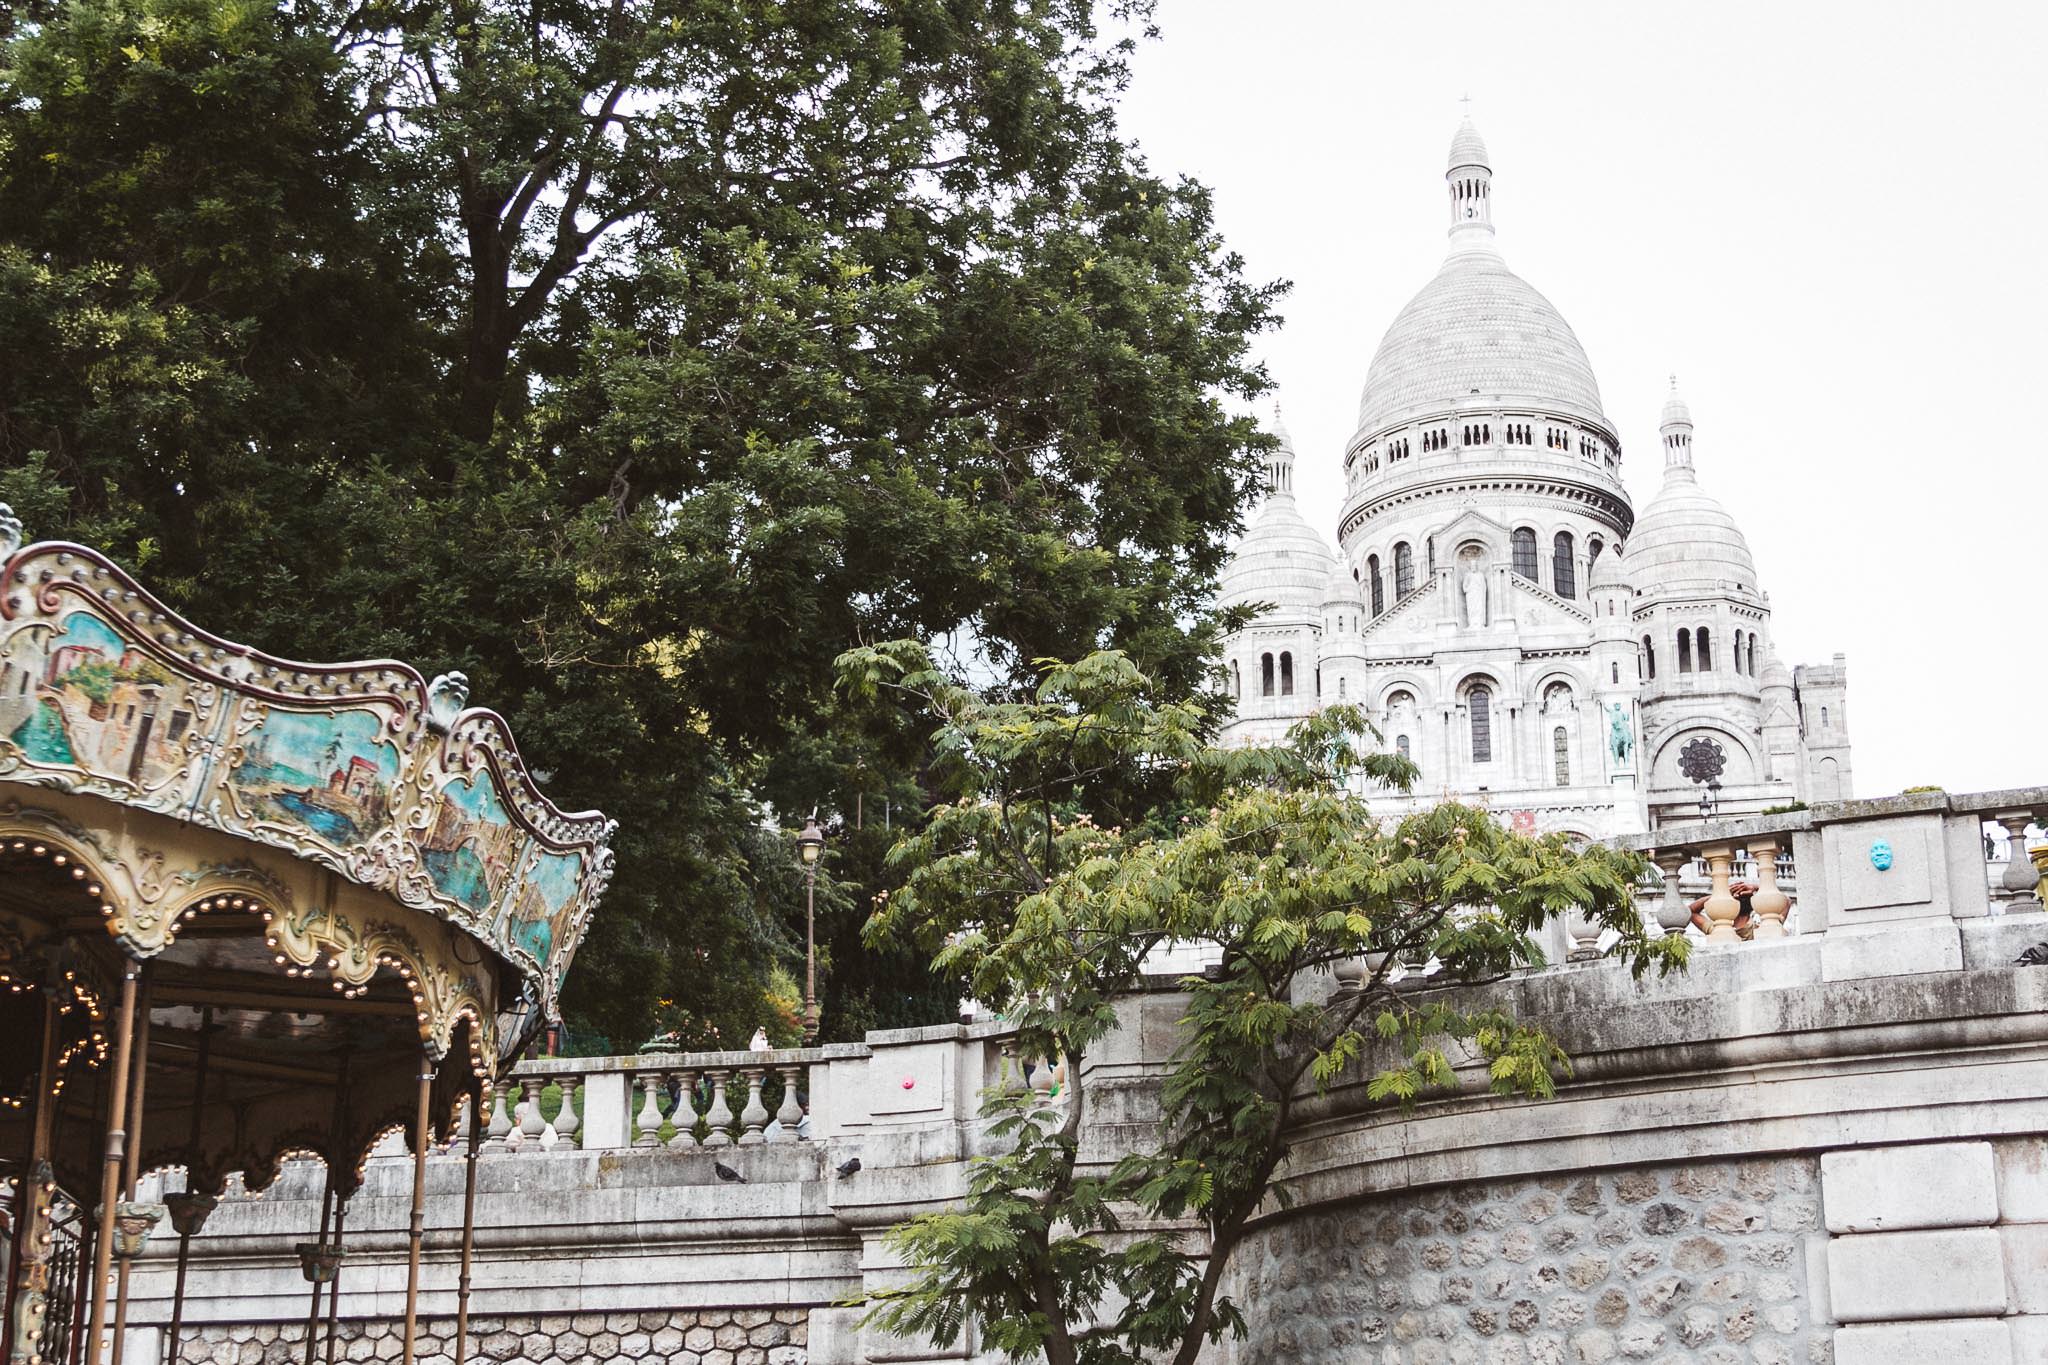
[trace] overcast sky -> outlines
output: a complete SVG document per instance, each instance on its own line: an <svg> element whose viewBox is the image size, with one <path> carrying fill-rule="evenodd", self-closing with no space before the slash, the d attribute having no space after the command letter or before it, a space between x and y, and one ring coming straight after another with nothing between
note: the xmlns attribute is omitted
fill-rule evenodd
<svg viewBox="0 0 2048 1365"><path fill-rule="evenodd" d="M1771 598L1774 640L1788 665L1848 656L1855 794L1870 797L1929 782L1960 791L2048 782L2048 481L2042 476L2048 345L2048 4L1809 3L1339 3L1316 0L1161 0L1162 41L1142 45L1123 121L1158 171L1188 174L1214 188L1221 230L1256 278L1293 280L1284 327L1261 344L1298 450L1297 487L1307 516L1335 542L1341 459L1370 359L1393 316L1433 274L1445 251L1444 159L1465 97L1492 154L1496 240L1509 265L1556 304L1591 357L1638 511L1662 482L1655 424L1673 371L1692 407L1699 483L1735 513Z"/></svg>

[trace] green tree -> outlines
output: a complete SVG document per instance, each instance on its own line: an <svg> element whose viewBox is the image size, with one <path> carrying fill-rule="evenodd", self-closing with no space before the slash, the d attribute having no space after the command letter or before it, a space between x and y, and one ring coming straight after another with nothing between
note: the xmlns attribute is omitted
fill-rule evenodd
<svg viewBox="0 0 2048 1365"><path fill-rule="evenodd" d="M937 669L915 644L851 650L841 668L855 695L901 703L934 718L946 799L928 825L897 845L906 883L873 917L874 936L917 935L1018 1031L1023 1055L1063 1060L1068 1091L1057 1107L1015 1084L991 1091L983 1108L999 1151L976 1158L961 1208L912 1220L892 1235L911 1277L870 1309L873 1324L947 1344L974 1318L990 1348L1055 1365L1192 1364L1204 1346L1243 1329L1243 1309L1220 1292L1229 1260L1253 1213L1276 1196L1290 1127L1304 1100L1341 1079L1365 1075L1368 1100L1398 1105L1459 1083L1458 1066L1483 1066L1485 1083L1502 1095L1548 1096L1569 1062L1541 1021L1516 1017L1469 987L1543 961L1534 931L1573 907L1618 937L1609 950L1639 973L1682 965L1685 940L1648 937L1633 898L1644 864L1636 855L1512 833L1484 811L1450 802L1394 822L1379 821L1345 783L1404 787L1414 774L1406 759L1369 749L1370 728L1356 709L1332 706L1296 728L1286 749L1219 751L1209 746L1204 706L1174 699L1120 653L1045 665L1035 697L989 700ZM1104 1167L1082 1161L1089 1053L1117 1027L1116 1000L1135 986L1147 955L1167 941L1206 941L1221 954L1216 970L1183 983L1188 1002L1181 1043L1162 1075L1160 1141ZM1340 962L1361 961L1362 985L1332 994L1313 983ZM1423 987L1394 984L1398 963L1439 965Z"/></svg>
<svg viewBox="0 0 2048 1365"><path fill-rule="evenodd" d="M1127 50L1101 37L1092 0L978 3L415 0L68 0L16 10L0 39L0 490L37 532L99 544L208 627L295 657L393 656L469 674L477 701L504 710L553 798L620 819L618 872L567 998L584 1030L629 1046L652 1027L658 999L727 1037L746 1037L772 1007L766 983L801 952L802 876L765 816L820 806L840 819L820 907L833 961L831 1026L949 1011L953 987L900 947L860 948L854 900L890 876L861 808L922 811L930 796L921 733L853 724L832 692L832 659L865 639L948 637L1013 681L1039 656L1119 646L1185 697L1208 686L1209 590L1249 493L1260 439L1240 412L1267 384L1248 352L1279 291L1246 282L1199 185L1155 175L1121 138L1113 115Z"/></svg>

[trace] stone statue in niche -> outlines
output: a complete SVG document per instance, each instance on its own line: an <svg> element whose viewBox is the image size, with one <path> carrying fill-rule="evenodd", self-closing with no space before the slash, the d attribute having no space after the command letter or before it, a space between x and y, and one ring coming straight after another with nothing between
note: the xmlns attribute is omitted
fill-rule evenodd
<svg viewBox="0 0 2048 1365"><path fill-rule="evenodd" d="M1462 588L1464 607L1464 625L1469 628L1481 628L1487 624L1486 609L1486 588L1483 569L1478 563L1468 563L1463 579Z"/></svg>

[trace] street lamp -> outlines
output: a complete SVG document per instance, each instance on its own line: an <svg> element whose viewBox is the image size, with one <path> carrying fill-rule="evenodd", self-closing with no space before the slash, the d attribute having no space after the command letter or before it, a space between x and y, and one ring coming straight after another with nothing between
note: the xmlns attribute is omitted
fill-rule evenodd
<svg viewBox="0 0 2048 1365"><path fill-rule="evenodd" d="M1710 780L1701 787L1699 800L1700 817L1703 821L1711 818L1717 812L1720 787L1719 781Z"/></svg>
<svg viewBox="0 0 2048 1365"><path fill-rule="evenodd" d="M807 1046L815 1043L819 1031L820 1011L816 991L815 915L815 887L817 866L826 844L825 833L817 822L815 809L797 838L797 846L805 868L807 883L806 980L805 988L803 1041Z"/></svg>

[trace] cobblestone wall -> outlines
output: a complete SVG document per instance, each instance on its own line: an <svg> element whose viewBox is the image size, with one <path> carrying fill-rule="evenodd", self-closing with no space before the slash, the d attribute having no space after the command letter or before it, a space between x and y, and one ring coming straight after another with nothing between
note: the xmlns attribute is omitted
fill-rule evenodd
<svg viewBox="0 0 2048 1365"><path fill-rule="evenodd" d="M1297 1218L1264 1233L1239 1252L1235 1292L1250 1321L1250 1339L1234 1352L1238 1365L1615 1365L1832 1365L1830 1332L1813 1324L1807 1280L1807 1243L1822 1234L1817 1161L1771 1159L1637 1170L1593 1176L1480 1184L1379 1200Z"/></svg>
<svg viewBox="0 0 2048 1365"><path fill-rule="evenodd" d="M490 1365L569 1365L584 1361L663 1362L667 1365L807 1365L807 1309L760 1309L489 1317L472 1318L469 1360ZM191 1365L300 1365L304 1350L303 1323L198 1327L181 1341L178 1359ZM403 1323L389 1319L337 1323L336 1362L389 1362L401 1355ZM422 1365L452 1365L454 1321L422 1320L418 1354Z"/></svg>

